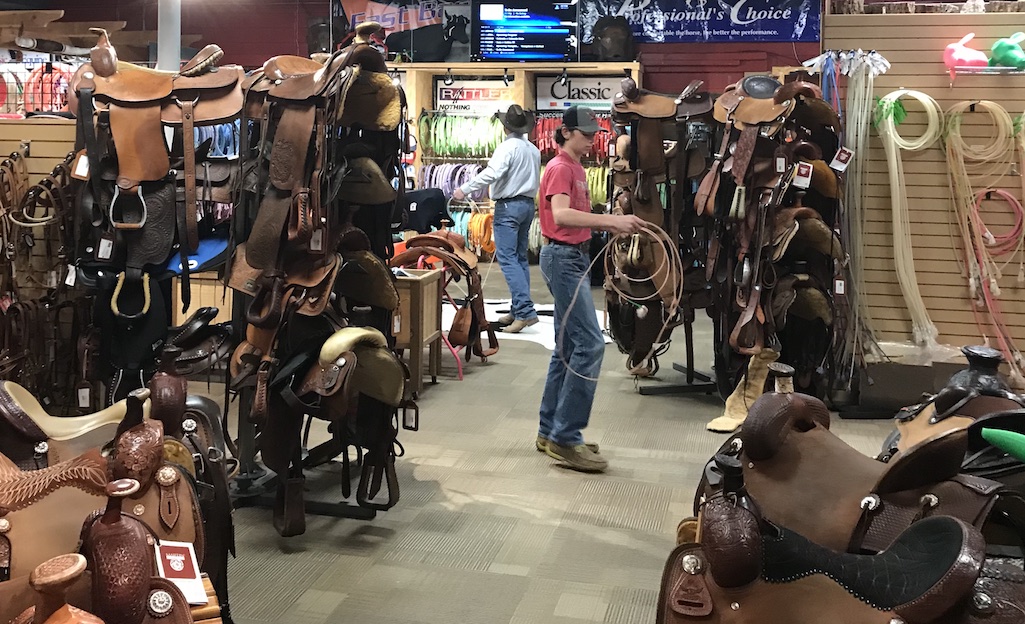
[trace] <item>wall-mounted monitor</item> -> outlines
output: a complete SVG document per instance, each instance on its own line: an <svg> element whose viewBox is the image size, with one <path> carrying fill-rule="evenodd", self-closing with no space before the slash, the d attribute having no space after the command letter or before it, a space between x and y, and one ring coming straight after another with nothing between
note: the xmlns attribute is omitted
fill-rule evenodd
<svg viewBox="0 0 1025 624"><path fill-rule="evenodd" d="M472 9L474 26L471 53L473 60L514 62L573 61L578 60L577 19L577 3L558 0L511 0L504 2L473 0Z"/></svg>

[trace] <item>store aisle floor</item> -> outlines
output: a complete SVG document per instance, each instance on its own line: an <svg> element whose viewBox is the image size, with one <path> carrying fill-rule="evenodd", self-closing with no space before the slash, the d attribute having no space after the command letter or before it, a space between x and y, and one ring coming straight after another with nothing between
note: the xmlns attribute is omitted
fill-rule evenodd
<svg viewBox="0 0 1025 624"><path fill-rule="evenodd" d="M314 624L344 622L367 624L579 624L583 622L650 624L654 619L662 566L673 545L677 521L690 514L700 469L725 437L704 431L705 423L722 411L722 403L712 395L640 396L615 346L608 345L587 440L598 442L611 465L606 475L586 475L562 469L533 447L538 407L550 353L536 343L501 341L501 351L484 365L476 358L464 367L464 380L456 380L453 358L446 353L440 383L427 386L420 397L421 431L400 433L406 456L397 461L402 501L370 522L309 516L306 535L285 539L274 533L269 510L246 508L236 511L238 557L231 566L231 606L237 624ZM843 421L835 417L833 430L862 451L873 454L890 427L885 421ZM698 366L707 368L711 360L710 322L701 312L695 338ZM661 377L667 384L679 378L670 365L683 357L682 330L662 363ZM496 264L485 287L488 298L508 296ZM341 497L337 477L319 480L324 492L309 495L323 500ZM536 303L552 302L534 266L533 287Z"/></svg>

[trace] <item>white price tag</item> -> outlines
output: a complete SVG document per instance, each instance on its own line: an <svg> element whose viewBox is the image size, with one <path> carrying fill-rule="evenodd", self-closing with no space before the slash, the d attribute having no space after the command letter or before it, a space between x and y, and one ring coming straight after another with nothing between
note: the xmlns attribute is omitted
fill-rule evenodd
<svg viewBox="0 0 1025 624"><path fill-rule="evenodd" d="M91 389L88 387L77 388L77 394L78 408L83 409L91 408Z"/></svg>
<svg viewBox="0 0 1025 624"><path fill-rule="evenodd" d="M845 281L841 279L836 279L834 285L834 293L837 295L845 295Z"/></svg>
<svg viewBox="0 0 1025 624"><path fill-rule="evenodd" d="M112 257L113 247L113 242L106 238L102 238L100 241L97 255L100 260L108 260Z"/></svg>
<svg viewBox="0 0 1025 624"><path fill-rule="evenodd" d="M66 286L70 287L74 287L76 282L77 276L77 268L73 265L69 264L66 278L64 282Z"/></svg>
<svg viewBox="0 0 1025 624"><path fill-rule="evenodd" d="M84 150L76 155L76 159L72 169L72 177L82 180L88 180L89 176L89 161Z"/></svg>
<svg viewBox="0 0 1025 624"><path fill-rule="evenodd" d="M393 335L397 335L400 333L402 324L401 320L401 316L399 314L395 314L393 318Z"/></svg>
<svg viewBox="0 0 1025 624"><path fill-rule="evenodd" d="M783 157L775 157L775 171L780 174L785 173L787 168L786 159Z"/></svg>
<svg viewBox="0 0 1025 624"><path fill-rule="evenodd" d="M845 171L854 155L854 151L844 147L839 150L830 163L829 166L836 171L841 173Z"/></svg>
<svg viewBox="0 0 1025 624"><path fill-rule="evenodd" d="M797 166L797 171L794 179L792 183L794 187L804 189L810 188L813 172L813 168L811 164L806 162L800 162Z"/></svg>
<svg viewBox="0 0 1025 624"><path fill-rule="evenodd" d="M47 277L47 288L56 288L58 284L58 274L55 269L48 272Z"/></svg>
<svg viewBox="0 0 1025 624"><path fill-rule="evenodd" d="M323 229L318 227L313 233L310 240L309 247L311 251L317 252L322 251L323 245Z"/></svg>

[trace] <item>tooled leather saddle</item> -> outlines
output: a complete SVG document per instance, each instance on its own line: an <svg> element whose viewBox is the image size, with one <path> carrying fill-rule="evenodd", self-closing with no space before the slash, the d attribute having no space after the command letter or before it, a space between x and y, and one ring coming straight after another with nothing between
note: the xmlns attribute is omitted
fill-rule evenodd
<svg viewBox="0 0 1025 624"><path fill-rule="evenodd" d="M201 201L230 201L228 176L233 164L208 159L209 144L193 145L195 128L233 121L241 114L243 69L236 65L217 66L223 52L215 45L207 46L177 72L158 71L119 61L105 30L93 29L100 37L87 62L76 73L70 86L74 94L69 105L78 115L76 176L88 181L80 187L76 225L76 262L83 281L98 289L110 303L96 308L105 335L118 335L120 341L117 349L105 348L114 371L109 402L123 398L130 390L143 386L145 372L166 337L167 320L160 288L150 283L152 273L163 268L176 248L180 258L183 310L190 306L188 256L198 250L200 234L197 216ZM165 126L180 134L168 148Z"/></svg>

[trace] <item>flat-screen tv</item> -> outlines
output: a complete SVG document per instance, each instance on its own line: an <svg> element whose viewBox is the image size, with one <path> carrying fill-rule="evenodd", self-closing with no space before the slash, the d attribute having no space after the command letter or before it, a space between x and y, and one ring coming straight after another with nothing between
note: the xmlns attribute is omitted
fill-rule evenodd
<svg viewBox="0 0 1025 624"><path fill-rule="evenodd" d="M514 62L573 61L578 60L577 19L577 1L549 0L509 0L504 2L484 0L472 0L472 10L474 23L471 53L473 60Z"/></svg>

